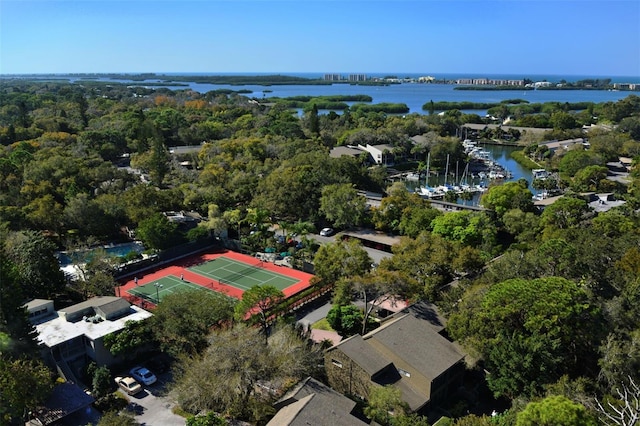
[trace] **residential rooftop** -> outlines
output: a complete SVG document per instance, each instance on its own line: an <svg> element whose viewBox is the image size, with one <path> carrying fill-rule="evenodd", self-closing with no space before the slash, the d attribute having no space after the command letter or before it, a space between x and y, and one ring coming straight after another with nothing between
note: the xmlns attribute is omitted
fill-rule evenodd
<svg viewBox="0 0 640 426"><path fill-rule="evenodd" d="M151 317L151 313L134 305L130 305L126 300L116 297L102 296L60 310L54 314L42 319L35 327L38 333L38 340L50 348L69 340L84 335L93 341L124 328L127 321L139 321ZM93 316L87 316L71 322L67 318L68 312L86 312L87 308L93 309ZM118 305L120 314L116 317L100 315L100 319L96 318L101 307L110 312L114 312L111 308Z"/></svg>
<svg viewBox="0 0 640 426"><path fill-rule="evenodd" d="M279 410L275 417L267 425L272 426L302 426L311 425L352 426L367 424L351 414L357 404L345 396L316 380L310 377L301 382L288 392L275 403L274 407Z"/></svg>

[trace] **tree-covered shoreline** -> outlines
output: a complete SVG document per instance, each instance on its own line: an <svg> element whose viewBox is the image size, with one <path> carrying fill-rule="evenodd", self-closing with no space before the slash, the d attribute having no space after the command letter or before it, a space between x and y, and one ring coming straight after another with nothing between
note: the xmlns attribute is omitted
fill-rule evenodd
<svg viewBox="0 0 640 426"><path fill-rule="evenodd" d="M42 81L49 80L57 80L61 81L73 79L78 79L84 82L101 79L116 82L120 79L135 82L144 82L147 86L155 83L147 80L159 80L155 84L162 84L170 86L183 85L190 83L227 85L235 86L244 85L274 86L279 85L330 85L334 84L357 85L387 86L394 83L385 81L369 80L360 81L340 80L325 80L321 78L309 78L277 74L271 75L180 75L145 73L140 74L98 73L86 74L82 73L65 73L61 74L6 74L0 76L0 80Z"/></svg>

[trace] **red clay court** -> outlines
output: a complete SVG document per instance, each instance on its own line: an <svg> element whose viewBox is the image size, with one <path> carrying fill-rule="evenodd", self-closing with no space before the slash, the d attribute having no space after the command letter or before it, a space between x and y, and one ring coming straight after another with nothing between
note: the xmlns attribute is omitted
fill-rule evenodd
<svg viewBox="0 0 640 426"><path fill-rule="evenodd" d="M287 298L309 287L313 275L283 266L278 266L268 262L262 262L255 258L250 256L231 251L207 253L181 259L166 267L159 267L150 271L140 272L133 278L123 283L117 290L120 296L126 297L132 303L144 306L148 303L155 305L164 297L173 293L191 290L215 291L241 300L244 291L256 285L271 285L281 290Z"/></svg>

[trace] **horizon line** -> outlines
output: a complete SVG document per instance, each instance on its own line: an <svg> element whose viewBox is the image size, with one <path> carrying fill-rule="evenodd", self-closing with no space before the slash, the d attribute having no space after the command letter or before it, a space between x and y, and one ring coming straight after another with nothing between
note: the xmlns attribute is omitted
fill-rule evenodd
<svg viewBox="0 0 640 426"><path fill-rule="evenodd" d="M640 79L640 75L610 74L583 74L561 73L531 73L531 74L508 72L414 72L403 71L401 72L385 71L372 71L368 72L354 71L260 71L229 71L219 72L197 71L84 71L80 72L68 71L63 72L0 72L0 77L7 76L50 76L101 75L141 75L150 74L162 76L188 75L207 76L217 76L236 75L240 74L249 76L256 75L273 75L296 76L302 74L315 74L319 75L332 74L336 74L353 75L357 74L372 75L394 75L399 78L405 74L430 76L434 76L438 74L447 75L462 75L489 76L494 75L513 76L522 75L524 79L530 76L554 76L607 77L627 77Z"/></svg>

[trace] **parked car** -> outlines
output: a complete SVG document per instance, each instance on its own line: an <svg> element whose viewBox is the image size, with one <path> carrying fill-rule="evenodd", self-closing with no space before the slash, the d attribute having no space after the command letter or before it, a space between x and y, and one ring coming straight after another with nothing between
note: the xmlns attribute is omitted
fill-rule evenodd
<svg viewBox="0 0 640 426"><path fill-rule="evenodd" d="M136 366L130 370L131 376L139 382L147 386L152 384L156 382L157 380L156 376L149 370L146 367Z"/></svg>
<svg viewBox="0 0 640 426"><path fill-rule="evenodd" d="M286 256L286 257L278 259L275 260L274 264L280 266L285 266L291 268L293 268L293 260L292 256Z"/></svg>
<svg viewBox="0 0 640 426"><path fill-rule="evenodd" d="M144 389L136 380L131 377L116 377L115 380L116 384L125 392L129 395L134 395L138 393Z"/></svg>
<svg viewBox="0 0 640 426"><path fill-rule="evenodd" d="M328 228L324 228L320 231L320 235L323 236L330 236L334 234L334 230L331 228L330 228L326 227Z"/></svg>

